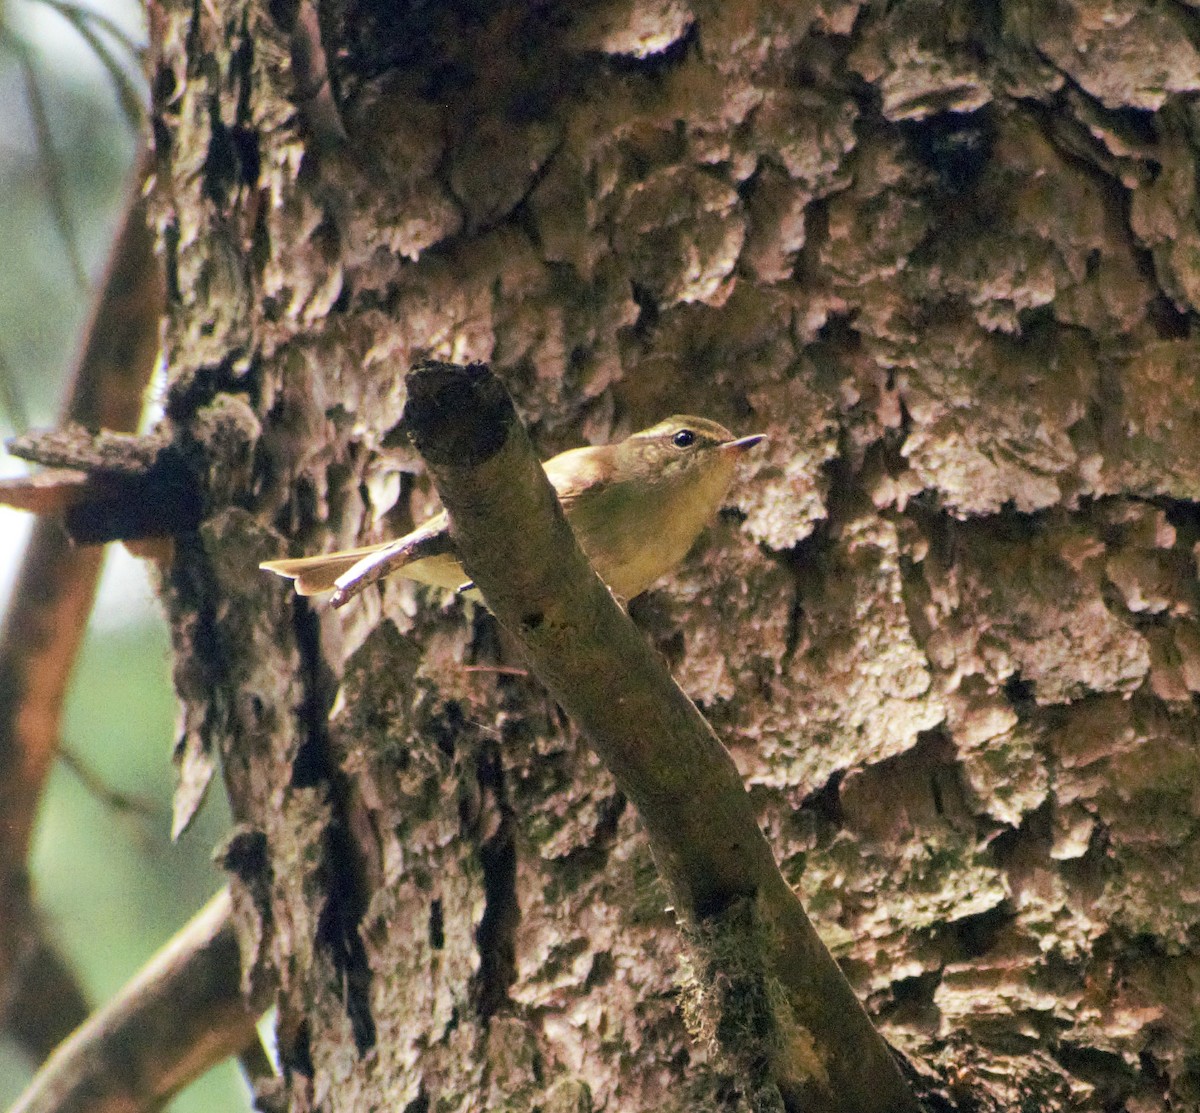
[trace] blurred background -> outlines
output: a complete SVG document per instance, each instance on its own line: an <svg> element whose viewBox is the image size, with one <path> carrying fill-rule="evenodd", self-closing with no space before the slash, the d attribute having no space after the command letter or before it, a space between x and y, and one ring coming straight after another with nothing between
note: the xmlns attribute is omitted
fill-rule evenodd
<svg viewBox="0 0 1200 1113"><path fill-rule="evenodd" d="M210 856L229 824L218 780L194 826L175 845L169 840L175 725L168 636L145 565L111 545L97 603L74 679L64 726L67 757L56 765L43 802L33 855L34 889L50 927L94 1005L104 1002L224 884ZM131 0L98 0L88 9L51 0L0 0L0 371L0 437L54 425L120 209L135 151L136 126L122 107L122 97L145 97L138 67L122 37L141 47L145 40L143 13ZM250 1110L248 1091L231 1061L200 1080L171 1104L176 1113ZM0 507L0 605L5 607L30 522L27 516ZM34 1065L0 1036L0 1110L8 1107L27 1083ZM0 475L18 474L25 465L0 452ZM123 89L113 77L111 61L124 62L129 84ZM107 66L87 36L88 30L112 53Z"/></svg>

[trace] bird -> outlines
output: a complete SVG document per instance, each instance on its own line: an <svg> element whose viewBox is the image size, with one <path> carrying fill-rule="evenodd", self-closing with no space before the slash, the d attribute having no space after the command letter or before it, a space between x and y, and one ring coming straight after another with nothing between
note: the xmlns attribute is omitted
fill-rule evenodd
<svg viewBox="0 0 1200 1113"><path fill-rule="evenodd" d="M736 465L743 453L765 439L764 433L738 437L712 419L677 414L614 444L575 448L554 456L542 465L582 549L600 577L620 600L631 600L679 564L721 504L732 483ZM405 536L371 545L306 557L264 561L259 568L292 580L297 593L305 597L333 590L333 604L339 607L380 576L395 573L419 582L480 597L458 558L444 510Z"/></svg>

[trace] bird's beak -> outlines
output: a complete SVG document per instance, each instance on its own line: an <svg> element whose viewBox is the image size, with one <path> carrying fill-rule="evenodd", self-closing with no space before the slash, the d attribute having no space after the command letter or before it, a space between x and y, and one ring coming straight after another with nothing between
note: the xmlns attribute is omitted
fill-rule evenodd
<svg viewBox="0 0 1200 1113"><path fill-rule="evenodd" d="M722 451L732 453L740 453L745 451L756 445L767 438L765 434L754 434L724 443L720 446Z"/></svg>

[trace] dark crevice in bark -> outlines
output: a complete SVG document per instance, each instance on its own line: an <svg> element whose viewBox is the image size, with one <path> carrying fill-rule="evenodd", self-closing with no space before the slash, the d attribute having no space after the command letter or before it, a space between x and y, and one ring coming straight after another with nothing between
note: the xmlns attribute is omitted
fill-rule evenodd
<svg viewBox="0 0 1200 1113"><path fill-rule="evenodd" d="M988 954L994 947L1002 932L1015 922L1016 914L1011 905L1006 902L1002 902L980 913L963 917L946 926L948 940L952 940L956 953L954 959L960 961L964 958L977 958Z"/></svg>
<svg viewBox="0 0 1200 1113"><path fill-rule="evenodd" d="M253 43L247 35L244 19L237 46L231 55L227 77L229 83L238 89L233 122L227 125L222 117L220 103L215 99L209 103L210 140L202 170L202 194L221 211L227 210L231 203L238 204L243 186L253 188L259 176L260 162L256 132L251 127L249 101L254 60Z"/></svg>
<svg viewBox="0 0 1200 1113"><path fill-rule="evenodd" d="M180 233L177 221L170 220L164 224L162 232L162 252L166 298L169 304L177 304L181 299L181 290L179 280L178 264ZM163 148L169 141L165 138L169 133L157 118L154 123L155 144Z"/></svg>
<svg viewBox="0 0 1200 1113"><path fill-rule="evenodd" d="M430 716L426 726L426 735L439 751L448 758L454 759L456 750L457 740L463 733L466 725L466 719L460 703L456 700L450 699L445 702L437 713Z"/></svg>
<svg viewBox="0 0 1200 1113"><path fill-rule="evenodd" d="M989 106L972 113L941 112L917 121L901 121L899 129L914 157L935 174L943 192L953 197L969 193L989 163L996 132L995 111Z"/></svg>
<svg viewBox="0 0 1200 1113"><path fill-rule="evenodd" d="M203 9L202 0L192 0L186 29L183 54L188 63L188 77L199 76L197 60L208 56L204 46L204 38L202 30Z"/></svg>
<svg viewBox="0 0 1200 1113"><path fill-rule="evenodd" d="M1002 689L1006 699L1019 718L1026 719L1032 716L1037 710L1034 685L1030 682L1024 679L1019 670L1010 675L1005 681Z"/></svg>
<svg viewBox="0 0 1200 1113"><path fill-rule="evenodd" d="M805 617L804 597L798 581L794 586L792 598L790 605L783 652L780 661L782 667L786 668L794 658L801 643L801 634Z"/></svg>
<svg viewBox="0 0 1200 1113"><path fill-rule="evenodd" d="M316 943L325 949L342 979L342 997L357 1049L361 1055L373 1048L376 1041L376 1031L370 1003L371 972L364 945L358 929L366 907L354 879L341 873L354 858L354 842L340 825L333 825L326 835L327 899L318 924Z"/></svg>
<svg viewBox="0 0 1200 1113"><path fill-rule="evenodd" d="M422 1088L419 1092L417 1097L407 1104L401 1113L428 1113L431 1107L430 1099L426 1091Z"/></svg>
<svg viewBox="0 0 1200 1113"><path fill-rule="evenodd" d="M311 1053L311 1032L307 1020L303 1020L295 1028L290 1039L279 1038L278 1044L280 1059L285 1077L294 1072L305 1076L311 1079L315 1076L316 1070ZM279 1026L282 1035L284 1024Z"/></svg>
<svg viewBox="0 0 1200 1113"><path fill-rule="evenodd" d="M217 620L217 601L202 544L197 534L189 533L175 539L176 558L171 565L171 586L174 597L169 606L172 627L176 637L174 648L175 668L174 683L183 707L185 729L177 741L173 757L177 764L185 759L185 752L197 747L207 758L211 755L215 720L226 713L219 694L227 690L228 682L225 665L228 658ZM180 622L179 615L187 615L187 621ZM194 714L193 729L187 728Z"/></svg>
<svg viewBox="0 0 1200 1113"><path fill-rule="evenodd" d="M928 1024L936 1022L937 1008L934 995L942 981L942 969L935 969L895 981L890 987L891 1002L880 1009L880 1019L899 1025L908 1022L916 1024L924 1023Z"/></svg>
<svg viewBox="0 0 1200 1113"><path fill-rule="evenodd" d="M837 432L837 452L821 466L825 487L826 518L824 523L830 535L835 537L844 521L857 515L867 497L862 488L859 475L865 456L864 451L855 445L851 429L844 421ZM821 332L821 341L830 351L851 350L859 345L858 334L847 319L831 317Z"/></svg>
<svg viewBox="0 0 1200 1113"><path fill-rule="evenodd" d="M500 819L495 831L480 847L478 852L483 874L485 909L475 934L481 963L472 988L473 1001L478 1015L485 1024L508 1001L508 991L516 979L515 938L520 918L517 890L517 861L514 837L515 825L511 810L505 798L504 777L498 751L489 745L479 757L477 775L483 793L491 793L500 812Z"/></svg>
<svg viewBox="0 0 1200 1113"><path fill-rule="evenodd" d="M243 160L241 164L243 180L248 186L256 184L258 177L257 133L252 130L253 126L252 96L254 88L254 66L255 62L254 39L249 30L247 18L244 14L239 31L241 39L230 61L230 81L237 86L237 100L232 131L251 137L254 143L255 156L252 164Z"/></svg>
<svg viewBox="0 0 1200 1113"><path fill-rule="evenodd" d="M653 335L661 315L661 309L653 292L634 280L631 284L630 295L638 309L638 317L629 328L633 338L648 338Z"/></svg>
<svg viewBox="0 0 1200 1113"><path fill-rule="evenodd" d="M845 777L845 770L838 769L833 772L823 785L807 795L801 803L800 810L811 813L818 818L823 820L835 830L839 830L845 826L845 819L840 796L840 786Z"/></svg>
<svg viewBox="0 0 1200 1113"><path fill-rule="evenodd" d="M436 897L431 903L429 919L429 943L431 950L439 951L445 947L443 902Z"/></svg>
<svg viewBox="0 0 1200 1113"><path fill-rule="evenodd" d="M992 861L998 869L1005 871L1019 867L1022 855L1036 856L1043 860L1048 859L1053 837L1052 826L1053 800L1047 799L1036 808L1026 813L1017 827L1009 827L1002 830L989 843Z"/></svg>
<svg viewBox="0 0 1200 1113"><path fill-rule="evenodd" d="M174 452L167 448L152 469L144 476L109 484L106 493L69 508L65 516L66 531L77 545L99 544L118 539L131 540L148 537L177 535L195 530L202 516L201 496L195 484L195 477Z"/></svg>
<svg viewBox="0 0 1200 1113"><path fill-rule="evenodd" d="M402 1113L430 1113L430 1095L426 1094L423 1088L406 1107L405 1105Z"/></svg>
<svg viewBox="0 0 1200 1113"><path fill-rule="evenodd" d="M835 534L834 524L839 516L838 505L842 503L848 489L850 472L844 456L839 455L822 466L826 491L826 517L814 523L810 533L777 557L792 574L795 585L789 608L789 617L781 663L785 671L805 646L806 600L818 597L824 588L827 578L824 572Z"/></svg>
<svg viewBox="0 0 1200 1113"><path fill-rule="evenodd" d="M548 175L565 148L565 143L561 137L538 165L534 167L524 190L520 197L495 219L482 222L471 231L476 233L508 224L522 231L539 252L544 252L545 248L538 227L538 223L531 209L530 201Z"/></svg>
<svg viewBox="0 0 1200 1113"><path fill-rule="evenodd" d="M598 806L598 815L591 842L593 846L607 850L613 845L618 831L620 819L627 807L627 799L621 791L617 790Z"/></svg>
<svg viewBox="0 0 1200 1113"><path fill-rule="evenodd" d="M1106 1110L1120 1110L1128 1108L1125 1101L1138 1089L1138 1074L1119 1054L1099 1048L1064 1042L1060 1042L1052 1052L1053 1056L1068 1072L1095 1087L1094 1108Z"/></svg>
<svg viewBox="0 0 1200 1113"><path fill-rule="evenodd" d="M261 920L262 931L265 938L272 921L271 895L275 879L267 835L262 830L239 824L214 854L214 862L239 880L247 891Z"/></svg>
<svg viewBox="0 0 1200 1113"><path fill-rule="evenodd" d="M227 206L228 194L238 185L238 162L236 148L220 115L219 105L214 101L210 107L210 140L202 169L203 185L203 195L219 209L224 210Z"/></svg>
<svg viewBox="0 0 1200 1113"><path fill-rule="evenodd" d="M1193 569L1198 561L1197 555L1200 551L1196 547L1200 540L1200 502L1180 499L1163 500L1162 508L1167 520L1177 530L1177 546L1193 554Z"/></svg>
<svg viewBox="0 0 1200 1113"><path fill-rule="evenodd" d="M218 364L201 366L178 376L171 383L164 406L165 416L181 428L188 427L194 414L222 394L248 395L251 402L256 401L252 389L255 380L254 371L254 358L248 358L244 351L236 350ZM239 370L245 364L245 370Z"/></svg>
<svg viewBox="0 0 1200 1113"><path fill-rule="evenodd" d="M792 280L802 287L812 282L822 273L821 250L829 241L829 203L826 197L817 197L809 201L804 207L805 233L804 241L794 255L792 267ZM830 314L831 322L835 314Z"/></svg>
<svg viewBox="0 0 1200 1113"><path fill-rule="evenodd" d="M1161 293L1147 305L1147 319L1156 330L1160 340L1185 340L1191 338L1193 326L1193 314L1181 312L1165 294ZM1135 254L1140 268L1149 275L1154 276L1154 265L1152 256L1145 249L1137 248Z"/></svg>
<svg viewBox="0 0 1200 1113"><path fill-rule="evenodd" d="M317 615L310 607L296 606L295 629L307 697L300 716L304 736L293 762L292 783L296 788L326 787L332 816L324 837L323 882L326 897L316 932L316 945L324 950L341 980L340 993L359 1054L366 1054L376 1043L376 1029L371 1011L370 994L372 974L359 928L368 904L364 866L346 821L352 792L348 780L333 760L328 729L328 711L332 701L333 683L321 656Z"/></svg>

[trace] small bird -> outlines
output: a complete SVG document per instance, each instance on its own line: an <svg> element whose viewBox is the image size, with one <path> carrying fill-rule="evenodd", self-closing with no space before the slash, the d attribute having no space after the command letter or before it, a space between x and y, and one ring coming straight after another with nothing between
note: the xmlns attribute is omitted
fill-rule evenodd
<svg viewBox="0 0 1200 1113"><path fill-rule="evenodd" d="M764 439L762 433L735 439L722 425L704 418L676 415L615 444L572 449L552 457L543 466L584 553L602 579L619 599L632 599L681 562L706 523L717 511L731 484L736 463L741 454ZM342 605L369 584L392 571L421 582L480 597L458 559L444 510L404 537L364 547L308 557L267 561L259 567L294 581L297 593L307 596L334 589L333 605Z"/></svg>

